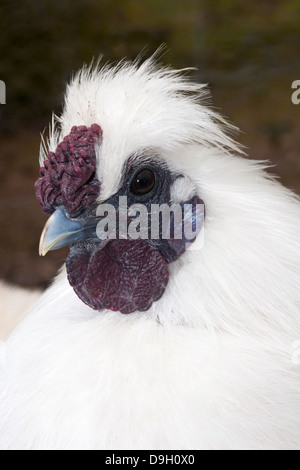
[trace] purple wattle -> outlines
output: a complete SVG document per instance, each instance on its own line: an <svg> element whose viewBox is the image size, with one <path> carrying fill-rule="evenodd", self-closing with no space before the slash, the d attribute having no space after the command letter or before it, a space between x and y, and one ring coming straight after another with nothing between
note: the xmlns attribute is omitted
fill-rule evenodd
<svg viewBox="0 0 300 470"><path fill-rule="evenodd" d="M70 254L66 263L69 282L81 300L95 310L109 309L127 314L136 311L147 311L153 303L161 298L167 285L169 276L168 263L159 251L150 246L146 240L112 240L104 246L96 245L92 248L84 244L78 244L71 246Z"/></svg>
<svg viewBox="0 0 300 470"><path fill-rule="evenodd" d="M97 142L101 143L102 135L101 127L97 124L93 124L90 128L83 126L73 126L70 132L57 147L56 152L49 152L48 157L40 171L41 176L37 181L35 186L36 190L36 195L43 211L47 214L52 214L58 206L63 205L70 215L93 203L100 193L100 183L95 174L96 166L96 160L95 145Z"/></svg>

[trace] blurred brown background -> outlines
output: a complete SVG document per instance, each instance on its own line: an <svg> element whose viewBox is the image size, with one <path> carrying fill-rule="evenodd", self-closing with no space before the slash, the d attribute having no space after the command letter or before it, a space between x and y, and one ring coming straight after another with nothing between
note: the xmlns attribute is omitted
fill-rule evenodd
<svg viewBox="0 0 300 470"><path fill-rule="evenodd" d="M280 176L283 183L300 194L300 105L291 104L292 82L300 78L300 0L262 0L258 2L243 0L114 0L24 0L20 1L0 0L0 79L5 81L7 89L6 104L0 107L0 278L26 286L45 286L65 259L66 251L51 252L46 258L39 258L37 251L40 233L46 219L36 202L33 185L38 175L38 161L40 134L48 124L52 110L59 114L66 80L83 64L103 53L105 61L115 61L124 58L134 58L145 48L151 53L164 42L168 47L162 61L177 68L191 66L199 68L192 78L209 84L213 97L213 105L242 130L239 140L247 146L250 158L271 160L277 167L272 170Z"/></svg>

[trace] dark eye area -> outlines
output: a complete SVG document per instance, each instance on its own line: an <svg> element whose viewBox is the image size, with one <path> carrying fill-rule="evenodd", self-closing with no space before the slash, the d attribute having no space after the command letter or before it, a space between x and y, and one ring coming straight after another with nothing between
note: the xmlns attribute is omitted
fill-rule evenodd
<svg viewBox="0 0 300 470"><path fill-rule="evenodd" d="M136 195L144 195L150 192L153 188L155 184L155 176L152 170L148 169L144 169L142 170L136 174L132 181L130 188L131 192Z"/></svg>

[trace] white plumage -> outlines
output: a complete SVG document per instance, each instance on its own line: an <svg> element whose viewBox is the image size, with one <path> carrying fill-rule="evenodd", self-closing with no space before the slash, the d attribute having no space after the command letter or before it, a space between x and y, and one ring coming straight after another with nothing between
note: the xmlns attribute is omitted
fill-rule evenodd
<svg viewBox="0 0 300 470"><path fill-rule="evenodd" d="M0 379L0 449L298 449L300 442L300 387L299 366L293 358L293 346L300 337L300 303L299 274L300 206L298 197L266 173L264 163L252 161L238 155L238 145L223 132L225 122L203 103L207 93L204 87L191 82L180 72L158 68L149 60L140 65L123 63L115 68L85 69L77 75L67 89L64 111L50 134L49 149L53 151L73 125L100 123L103 133L103 143L97 150L97 173L101 183L100 202L118 192L124 162L130 156L150 149L163 158L169 168L185 175L184 183L172 189L173 200L183 201L195 188L206 207L205 231L179 259L169 265L170 277L165 295L147 311L125 315L111 311L96 312L81 302L68 283L64 268L6 342L6 362L2 365Z"/></svg>
<svg viewBox="0 0 300 470"><path fill-rule="evenodd" d="M0 342L6 339L10 333L24 317L34 302L37 300L41 293L37 290L32 291L10 285L6 283L0 282L0 297L1 301L0 306Z"/></svg>

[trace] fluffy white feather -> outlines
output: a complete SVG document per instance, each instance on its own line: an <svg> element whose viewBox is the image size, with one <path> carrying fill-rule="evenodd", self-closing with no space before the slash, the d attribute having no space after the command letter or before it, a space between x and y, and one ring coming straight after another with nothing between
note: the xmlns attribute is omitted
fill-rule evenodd
<svg viewBox="0 0 300 470"><path fill-rule="evenodd" d="M103 144L97 149L98 175L102 183L101 199L105 200L117 191L123 163L131 154L150 148L162 156L170 168L181 171L186 177L183 185L173 189L173 198L195 191L205 201L206 213L204 244L199 238L181 258L170 266L170 279L165 295L148 310L127 316L109 311L96 313L79 300L68 283L64 268L27 317L6 342L6 364L2 368L0 379L0 449L294 449L300 448L300 385L299 368L292 360L293 342L300 339L299 241L300 237L300 203L297 197L265 172L265 163L251 161L237 155L239 148L223 131L224 121L202 102L207 94L203 86L190 82L181 72L158 68L149 60L141 65L124 63L114 68L83 69L72 81L67 90L64 111L50 136L50 150L54 150L63 136L68 134L73 125L99 123L103 130Z"/></svg>
<svg viewBox="0 0 300 470"><path fill-rule="evenodd" d="M7 284L3 282L0 282L0 341L6 339L10 333L25 316L28 310L41 294L37 289L32 291Z"/></svg>

